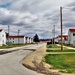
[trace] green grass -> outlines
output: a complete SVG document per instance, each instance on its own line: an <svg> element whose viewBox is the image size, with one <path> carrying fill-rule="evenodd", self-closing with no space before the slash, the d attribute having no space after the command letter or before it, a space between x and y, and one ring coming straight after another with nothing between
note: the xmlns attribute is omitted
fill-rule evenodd
<svg viewBox="0 0 75 75"><path fill-rule="evenodd" d="M58 69L59 69L63 72L64 71L60 69L65 69L66 71L64 72L69 73L70 73L74 72L75 74L75 54L47 54L45 57L45 61L49 64L53 66L53 68Z"/></svg>
<svg viewBox="0 0 75 75"><path fill-rule="evenodd" d="M8 45L0 46L0 49L4 49L9 48L18 47L28 45L26 44L11 44L13 45Z"/></svg>
<svg viewBox="0 0 75 75"><path fill-rule="evenodd" d="M47 45L47 48L60 48L62 47L55 45L57 44L54 45L50 44L52 45Z"/></svg>
<svg viewBox="0 0 75 75"><path fill-rule="evenodd" d="M66 48L67 47L63 47L63 50L61 50L61 47L56 45L56 44L51 47L53 48L49 47L52 45L47 45L47 49L46 52L75 52L75 50Z"/></svg>

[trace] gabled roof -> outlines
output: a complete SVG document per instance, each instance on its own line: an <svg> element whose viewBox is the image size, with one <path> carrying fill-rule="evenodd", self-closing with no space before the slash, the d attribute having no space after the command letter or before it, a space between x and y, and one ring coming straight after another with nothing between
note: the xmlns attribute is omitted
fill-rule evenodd
<svg viewBox="0 0 75 75"><path fill-rule="evenodd" d="M2 30L4 29L0 29L0 33Z"/></svg>
<svg viewBox="0 0 75 75"><path fill-rule="evenodd" d="M62 37L68 37L68 35L62 35ZM61 37L61 35L57 36L60 37Z"/></svg>
<svg viewBox="0 0 75 75"><path fill-rule="evenodd" d="M69 29L70 32L75 32L75 29Z"/></svg>
<svg viewBox="0 0 75 75"><path fill-rule="evenodd" d="M62 37L66 40L68 40L68 35L62 35ZM61 35L59 35L59 36L54 39L61 38Z"/></svg>
<svg viewBox="0 0 75 75"><path fill-rule="evenodd" d="M24 38L26 36L6 36L6 38Z"/></svg>

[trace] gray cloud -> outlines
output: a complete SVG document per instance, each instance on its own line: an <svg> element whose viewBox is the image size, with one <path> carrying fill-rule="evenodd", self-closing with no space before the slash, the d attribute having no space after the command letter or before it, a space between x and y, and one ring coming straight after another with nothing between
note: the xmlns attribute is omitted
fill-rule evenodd
<svg viewBox="0 0 75 75"><path fill-rule="evenodd" d="M75 27L75 22L73 23L74 22L68 23L70 22L67 23L63 26L67 28L68 27Z"/></svg>
<svg viewBox="0 0 75 75"><path fill-rule="evenodd" d="M20 30L20 34L23 35L31 36L31 37L37 33L38 34L40 38L48 38L52 37L52 33L53 27L55 24L56 34L57 35L61 34L60 33L60 11L59 7L62 6L67 7L65 6L72 7L73 9L69 11L65 9L63 12L64 12L63 15L63 24L66 30L62 33L67 34L67 32L68 28L73 27L74 27L75 22L72 20L75 20L74 16L74 12L73 12L75 9L74 10L75 6L75 1L71 0L61 0L63 1L59 0L60 1L50 0L51 1L47 0L0 0L0 4L2 7L0 9L0 27L6 30L7 32L7 25L8 25L12 26L10 28L10 34L12 34L13 36L13 34L17 35L18 28ZM72 15L67 14L68 12ZM69 20L71 19L72 21Z"/></svg>
<svg viewBox="0 0 75 75"><path fill-rule="evenodd" d="M15 0L0 0L0 5L9 4L7 3L11 3Z"/></svg>

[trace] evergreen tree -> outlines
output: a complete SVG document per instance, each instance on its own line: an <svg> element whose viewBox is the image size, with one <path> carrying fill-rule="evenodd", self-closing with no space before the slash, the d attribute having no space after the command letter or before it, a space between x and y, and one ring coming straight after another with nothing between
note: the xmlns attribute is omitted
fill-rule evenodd
<svg viewBox="0 0 75 75"><path fill-rule="evenodd" d="M39 42L39 38L37 34L35 34L34 39L33 38L34 42Z"/></svg>

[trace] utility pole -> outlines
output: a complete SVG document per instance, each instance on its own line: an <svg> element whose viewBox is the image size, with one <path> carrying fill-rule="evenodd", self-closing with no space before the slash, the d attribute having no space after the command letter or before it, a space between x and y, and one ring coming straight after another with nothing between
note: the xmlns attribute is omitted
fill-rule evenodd
<svg viewBox="0 0 75 75"><path fill-rule="evenodd" d="M55 24L54 26L54 46L55 44Z"/></svg>
<svg viewBox="0 0 75 75"><path fill-rule="evenodd" d="M9 42L9 34L10 26L8 24L8 44Z"/></svg>
<svg viewBox="0 0 75 75"><path fill-rule="evenodd" d="M53 28L52 30L52 48L53 46Z"/></svg>
<svg viewBox="0 0 75 75"><path fill-rule="evenodd" d="M18 45L19 43L19 38L20 30L18 30Z"/></svg>
<svg viewBox="0 0 75 75"><path fill-rule="evenodd" d="M63 50L63 44L62 33L62 7L60 7L60 19L61 31L61 50Z"/></svg>

